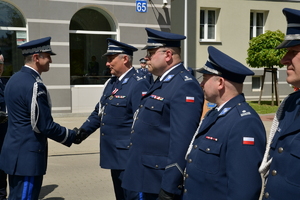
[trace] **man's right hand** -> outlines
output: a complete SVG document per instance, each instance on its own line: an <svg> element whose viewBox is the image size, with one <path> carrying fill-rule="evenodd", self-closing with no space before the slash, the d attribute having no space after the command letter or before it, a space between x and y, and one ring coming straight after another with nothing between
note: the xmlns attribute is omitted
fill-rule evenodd
<svg viewBox="0 0 300 200"><path fill-rule="evenodd" d="M76 134L75 139L73 142L75 144L79 144L89 136L89 134L84 131L86 130L79 128L79 129L75 127L73 130L74 130Z"/></svg>

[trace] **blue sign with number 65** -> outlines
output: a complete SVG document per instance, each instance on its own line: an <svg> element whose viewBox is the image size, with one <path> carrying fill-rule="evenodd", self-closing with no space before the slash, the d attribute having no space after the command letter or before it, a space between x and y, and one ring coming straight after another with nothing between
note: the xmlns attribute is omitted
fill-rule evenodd
<svg viewBox="0 0 300 200"><path fill-rule="evenodd" d="M143 13L147 12L147 1L136 1L136 12L143 12Z"/></svg>

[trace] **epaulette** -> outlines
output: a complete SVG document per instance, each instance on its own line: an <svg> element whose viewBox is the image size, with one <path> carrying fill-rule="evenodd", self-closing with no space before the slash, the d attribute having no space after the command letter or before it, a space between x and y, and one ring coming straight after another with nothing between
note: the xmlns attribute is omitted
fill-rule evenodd
<svg viewBox="0 0 300 200"><path fill-rule="evenodd" d="M242 103L239 103L236 107L239 112L241 117L248 116L248 115L252 115L251 110L249 110L249 109L244 107Z"/></svg>
<svg viewBox="0 0 300 200"><path fill-rule="evenodd" d="M144 75L142 75L138 73L134 73L136 74L133 74L133 77L138 81L145 79L147 77Z"/></svg>
<svg viewBox="0 0 300 200"><path fill-rule="evenodd" d="M180 75L183 79L185 81L192 81L193 80L192 75L188 73L184 73L184 71L182 71L181 70Z"/></svg>

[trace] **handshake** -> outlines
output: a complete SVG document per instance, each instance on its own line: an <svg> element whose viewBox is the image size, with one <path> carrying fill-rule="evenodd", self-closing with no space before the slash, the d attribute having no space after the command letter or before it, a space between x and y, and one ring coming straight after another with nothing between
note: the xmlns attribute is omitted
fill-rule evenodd
<svg viewBox="0 0 300 200"><path fill-rule="evenodd" d="M79 144L89 136L89 134L84 131L86 130L79 128L79 129L75 127L73 130L74 132L75 130L76 135L74 140L73 143L75 144Z"/></svg>

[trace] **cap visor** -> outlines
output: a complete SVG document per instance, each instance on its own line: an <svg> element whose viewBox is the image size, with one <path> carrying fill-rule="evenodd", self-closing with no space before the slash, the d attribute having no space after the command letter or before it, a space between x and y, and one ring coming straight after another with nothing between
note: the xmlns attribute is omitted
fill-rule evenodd
<svg viewBox="0 0 300 200"><path fill-rule="evenodd" d="M286 48L294 46L300 45L300 40L286 40L284 41L279 45L275 48L277 49Z"/></svg>
<svg viewBox="0 0 300 200"><path fill-rule="evenodd" d="M117 52L108 52L104 54L103 53L102 57L107 56L118 54L121 54Z"/></svg>
<svg viewBox="0 0 300 200"><path fill-rule="evenodd" d="M154 49L162 47L165 47L163 46L150 46L146 45L145 47L140 50L153 49Z"/></svg>

